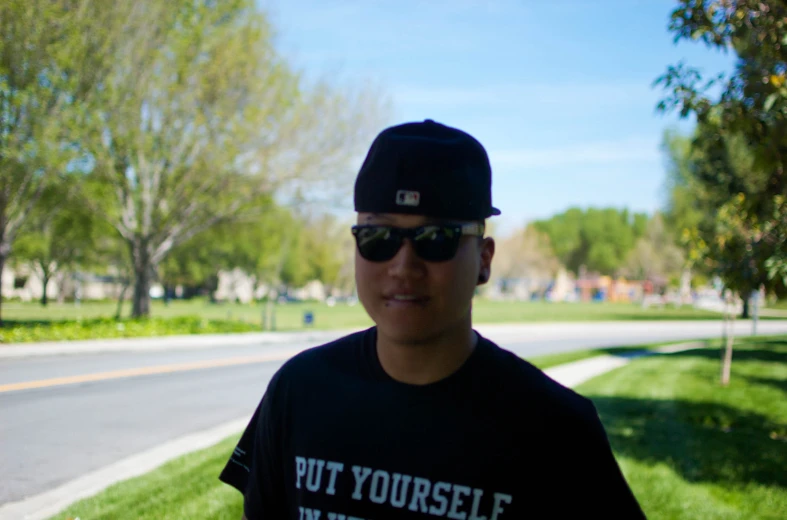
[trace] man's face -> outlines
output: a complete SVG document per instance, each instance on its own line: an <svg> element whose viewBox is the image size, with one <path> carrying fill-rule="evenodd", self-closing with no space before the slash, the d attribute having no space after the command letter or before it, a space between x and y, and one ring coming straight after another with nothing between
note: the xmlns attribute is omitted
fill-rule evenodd
<svg viewBox="0 0 787 520"><path fill-rule="evenodd" d="M456 256L446 262L429 262L422 259L416 253L410 240L406 239L396 255L390 260L382 262L372 262L361 257L356 246L355 265L356 282L359 298L369 315L376 324L381 335L401 343L420 343L432 340L459 327L469 324L472 298L480 276L485 281L489 276L494 249L494 239L472 236L462 236ZM385 225L406 228L441 222L421 216L411 215L358 213L358 224Z"/></svg>

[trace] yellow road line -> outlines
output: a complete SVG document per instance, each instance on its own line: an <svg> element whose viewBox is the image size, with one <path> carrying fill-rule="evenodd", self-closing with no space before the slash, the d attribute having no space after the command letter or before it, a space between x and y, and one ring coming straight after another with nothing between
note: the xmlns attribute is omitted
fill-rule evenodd
<svg viewBox="0 0 787 520"><path fill-rule="evenodd" d="M289 357L281 354L262 355L228 358L187 363L135 368L88 374L0 385L0 393L22 390L42 388L131 377L139 376L180 372L237 365L283 360Z"/></svg>

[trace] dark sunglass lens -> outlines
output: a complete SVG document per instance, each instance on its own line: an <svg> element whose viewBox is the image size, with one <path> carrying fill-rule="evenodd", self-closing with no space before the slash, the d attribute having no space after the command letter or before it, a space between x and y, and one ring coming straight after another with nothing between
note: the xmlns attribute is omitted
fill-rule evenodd
<svg viewBox="0 0 787 520"><path fill-rule="evenodd" d="M435 262L440 262L450 260L456 253L461 235L454 229L450 227L434 226L426 226L415 237L414 241L416 252L425 260Z"/></svg>
<svg viewBox="0 0 787 520"><path fill-rule="evenodd" d="M362 257L370 261L380 262L389 260L395 256L401 245L401 238L386 227L370 227L359 229L356 235L356 239L359 251Z"/></svg>

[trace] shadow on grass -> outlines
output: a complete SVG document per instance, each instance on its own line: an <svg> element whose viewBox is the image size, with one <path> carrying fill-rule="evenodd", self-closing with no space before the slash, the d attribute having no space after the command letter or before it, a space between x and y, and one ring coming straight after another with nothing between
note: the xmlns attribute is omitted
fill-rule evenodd
<svg viewBox="0 0 787 520"><path fill-rule="evenodd" d="M650 353L649 349L645 349L641 346L622 346L620 347L605 347L607 348L597 349L604 354L629 359L640 357Z"/></svg>
<svg viewBox="0 0 787 520"><path fill-rule="evenodd" d="M612 312L597 319L602 320L637 321L677 321L718 320L722 320L722 315L709 315L704 313L696 314L687 313L674 310L674 314L670 314L670 311L665 311L660 314L636 313Z"/></svg>
<svg viewBox="0 0 787 520"><path fill-rule="evenodd" d="M787 426L771 422L763 416L719 404L675 401L589 396L596 405L613 447L617 454L650 464L661 463L669 465L688 482L712 482L733 487L753 483L769 486L787 487Z"/></svg>
<svg viewBox="0 0 787 520"><path fill-rule="evenodd" d="M753 361L762 362L783 363L787 364L787 349L739 348L733 346L733 363L736 361ZM722 348L708 348L706 349L689 350L670 354L673 357L690 357L714 360L720 360L722 355ZM780 344L787 346L784 341Z"/></svg>
<svg viewBox="0 0 787 520"><path fill-rule="evenodd" d="M742 377L746 379L749 383L770 386L782 391L783 393L787 394L787 379L778 379L766 378L751 376L743 375ZM787 396L784 397L787 399Z"/></svg>

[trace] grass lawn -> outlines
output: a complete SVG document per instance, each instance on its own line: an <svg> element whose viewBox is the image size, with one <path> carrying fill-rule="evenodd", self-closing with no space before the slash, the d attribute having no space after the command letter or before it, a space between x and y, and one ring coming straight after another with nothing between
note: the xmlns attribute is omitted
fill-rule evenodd
<svg viewBox="0 0 787 520"><path fill-rule="evenodd" d="M783 299L785 300L780 300L774 303L770 308L783 310L787 310L787 299Z"/></svg>
<svg viewBox="0 0 787 520"><path fill-rule="evenodd" d="M532 364L542 370L555 366L569 363L603 355L624 355L642 351L650 350L659 346L670 343L657 343L659 344L614 347L589 350L584 350L572 351L555 354L542 355L527 360Z"/></svg>
<svg viewBox="0 0 787 520"><path fill-rule="evenodd" d="M0 330L0 343L99 338L155 336L178 334L262 331L264 304L211 304L204 300L174 301L169 306L158 300L152 303L152 320L141 322L127 319L120 323L113 320L116 305L111 302L89 302L79 305L54 303L45 308L36 303L9 302L4 304L2 311L7 325ZM506 323L629 320L674 320L721 319L719 314L687 307L681 308L644 308L635 304L593 303L500 302L477 299L474 306L474 324ZM371 321L360 304L352 306L341 304L332 307L321 303L291 303L275 305L275 330L284 331L305 330L303 319L306 312L313 312L314 322L311 329L356 329L371 326Z"/></svg>
<svg viewBox="0 0 787 520"><path fill-rule="evenodd" d="M606 426L614 449L635 493L649 517L653 519L753 520L758 519L783 519L787 510L787 360L787 337L775 338L745 338L736 343L730 386L726 388L719 387L719 348L705 349L637 360L626 367L598 377L578 387L580 392L593 399Z"/></svg>
<svg viewBox="0 0 787 520"><path fill-rule="evenodd" d="M537 302L504 302L476 299L474 305L474 323L485 323L564 321L720 319L720 314L688 307L678 308L643 308L638 304L615 303L559 303ZM340 303L332 307L322 303L299 302L275 305L277 329L290 330L303 328L303 315L305 311L314 312L316 328L351 328L365 326L370 323L361 304L350 306ZM176 301L166 305L160 301L152 301L151 316L164 318L194 316L212 320L243 321L257 325L261 325L265 304L212 303L202 299L186 301ZM3 318L11 321L44 320L64 320L87 319L114 316L115 302L84 302L78 307L71 303L59 305L55 303L44 308L37 303L8 302L3 305ZM129 305L124 306L124 315L128 314Z"/></svg>
<svg viewBox="0 0 787 520"><path fill-rule="evenodd" d="M645 358L583 384L578 390L595 401L626 476L650 519L677 520L733 520L782 519L787 508L787 386L787 336L775 338L745 338L737 343L730 387L722 388L718 385L719 349L713 348ZM144 476L115 485L95 497L81 501L52 519L196 519L239 519L242 511L241 494L216 480L238 438L238 434L213 447L177 459ZM557 360L555 356L531 359L538 366L550 365Z"/></svg>
<svg viewBox="0 0 787 520"><path fill-rule="evenodd" d="M218 481L218 477L239 439L239 434L226 439L215 446L176 459L145 475L112 486L96 496L77 503L51 519L66 520L165 520L201 519L208 520L240 520L243 513L241 495L233 488Z"/></svg>

